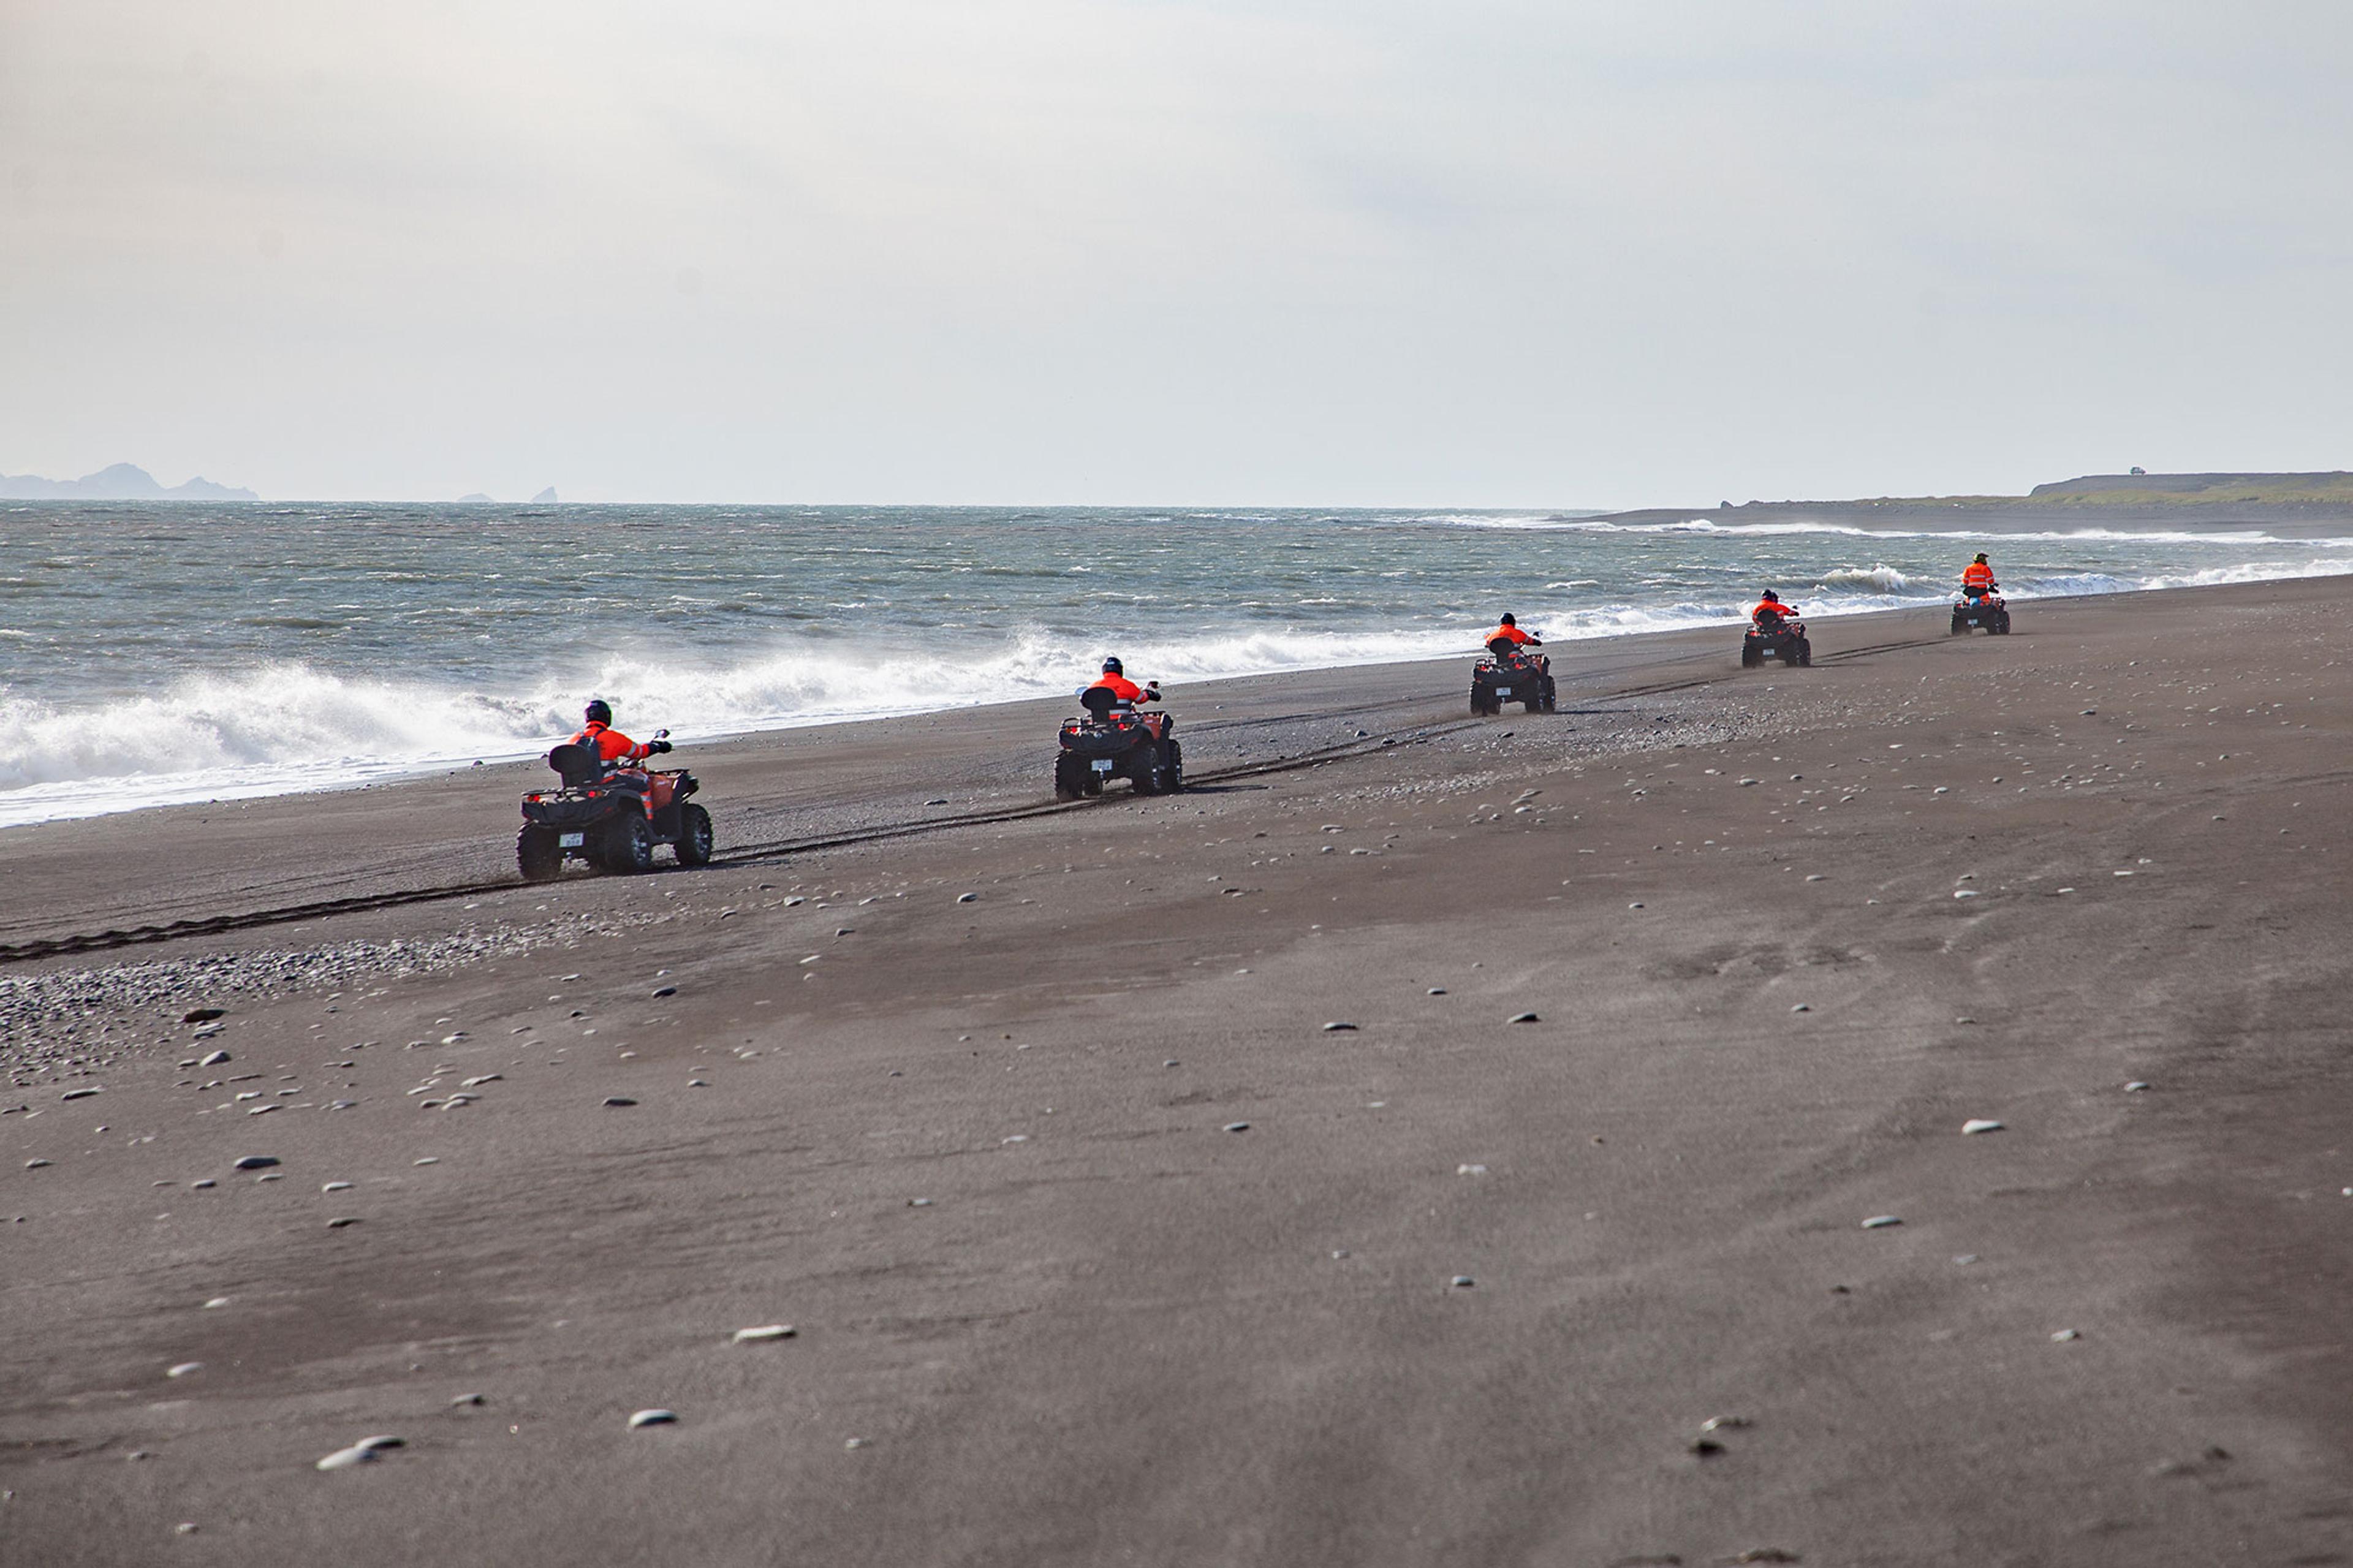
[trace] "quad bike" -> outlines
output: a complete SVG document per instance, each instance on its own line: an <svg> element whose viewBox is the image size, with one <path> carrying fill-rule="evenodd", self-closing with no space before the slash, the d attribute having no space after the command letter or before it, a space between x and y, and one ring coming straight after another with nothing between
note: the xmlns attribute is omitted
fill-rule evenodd
<svg viewBox="0 0 2353 1568"><path fill-rule="evenodd" d="M2004 598L1998 594L1987 592L1974 595L1966 594L1953 604L1948 636L1965 635L1971 627L1982 627L1992 635L2007 635L2010 630L2010 618Z"/></svg>
<svg viewBox="0 0 2353 1568"><path fill-rule="evenodd" d="M1810 666L1810 646L1803 622L1792 618L1775 617L1762 623L1752 623L1746 635L1740 658L1743 668L1753 668L1776 658L1789 666L1805 667Z"/></svg>
<svg viewBox="0 0 2353 1568"><path fill-rule="evenodd" d="M1488 643L1489 654L1473 667L1470 697L1471 710L1473 714L1499 715L1506 700L1522 702L1526 712L1553 712L1556 706L1556 685L1549 672L1548 658L1500 637Z"/></svg>
<svg viewBox="0 0 2353 1568"><path fill-rule="evenodd" d="M1053 767L1056 797L1065 800L1101 795L1105 781L1121 776L1129 779L1137 796L1176 792L1183 788L1181 745L1170 736L1171 720L1166 713L1140 713L1104 687L1091 687L1079 694L1085 713L1064 720L1059 736L1060 749ZM1147 689L1153 697L1159 695L1156 682Z"/></svg>
<svg viewBox="0 0 2353 1568"><path fill-rule="evenodd" d="M656 845L671 844L680 866L705 865L712 854L713 832L709 812L688 800L700 787L688 770L652 770L637 763L605 764L594 744L573 742L553 748L545 759L563 780L559 790L527 794L521 803L524 822L517 839L517 864L525 881L546 881L559 875L566 859L581 859L613 872L630 873L650 868Z"/></svg>

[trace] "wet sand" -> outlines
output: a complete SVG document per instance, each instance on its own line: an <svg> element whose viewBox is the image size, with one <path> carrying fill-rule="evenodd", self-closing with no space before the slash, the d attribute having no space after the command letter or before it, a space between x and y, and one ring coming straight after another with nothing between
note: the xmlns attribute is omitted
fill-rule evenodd
<svg viewBox="0 0 2353 1568"><path fill-rule="evenodd" d="M1564 713L1469 721L1461 660L1172 689L1194 774L1347 746L1358 753L1187 792L637 879L589 878L0 970L8 1080L0 1131L0 1563L2353 1563L2348 978L2346 581L2342 579L2021 605L2014 637L1947 639L1940 611L1817 623L1814 669L1737 671L1722 632L1556 647ZM386 787L12 831L0 942L505 873L521 767ZM1057 703L694 747L724 848L1040 801ZM404 1446L331 1474L317 1460L377 1433Z"/></svg>

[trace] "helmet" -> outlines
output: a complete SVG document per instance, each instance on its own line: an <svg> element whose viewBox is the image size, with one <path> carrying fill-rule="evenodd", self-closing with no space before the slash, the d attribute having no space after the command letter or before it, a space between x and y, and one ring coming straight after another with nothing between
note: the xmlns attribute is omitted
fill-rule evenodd
<svg viewBox="0 0 2353 1568"><path fill-rule="evenodd" d="M1763 591L1761 597L1767 602L1779 603L1778 595L1776 591L1768 588Z"/></svg>
<svg viewBox="0 0 2353 1568"><path fill-rule="evenodd" d="M1116 657L1105 658L1102 667L1103 672L1108 674L1124 674L1124 666L1120 658Z"/></svg>
<svg viewBox="0 0 2353 1568"><path fill-rule="evenodd" d="M611 707L604 700L599 699L591 700L586 706L584 715L585 721L589 722L610 724L613 717Z"/></svg>
<svg viewBox="0 0 2353 1568"><path fill-rule="evenodd" d="M1974 559L1976 563L1987 563L1988 560L1988 556L1986 552L1980 552L1976 554Z"/></svg>
<svg viewBox="0 0 2353 1568"><path fill-rule="evenodd" d="M1504 626L1515 626L1516 622L1514 615L1508 612L1504 614L1501 618L1501 624Z"/></svg>

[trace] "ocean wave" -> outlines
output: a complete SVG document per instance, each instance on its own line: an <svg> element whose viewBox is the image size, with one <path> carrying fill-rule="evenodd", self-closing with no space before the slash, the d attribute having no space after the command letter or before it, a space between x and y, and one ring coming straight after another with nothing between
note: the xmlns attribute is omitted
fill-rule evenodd
<svg viewBox="0 0 2353 1568"><path fill-rule="evenodd" d="M1831 590L1867 588L1879 594L1901 594L1910 584L1904 574L1881 563L1870 568L1840 567L1824 574L1819 578L1819 586Z"/></svg>

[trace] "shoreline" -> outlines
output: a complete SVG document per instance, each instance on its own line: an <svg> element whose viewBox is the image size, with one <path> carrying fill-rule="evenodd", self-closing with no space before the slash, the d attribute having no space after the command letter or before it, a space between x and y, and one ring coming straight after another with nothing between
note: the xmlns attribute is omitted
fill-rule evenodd
<svg viewBox="0 0 2353 1568"><path fill-rule="evenodd" d="M352 775L311 784L264 784L187 786L166 798L0 823L0 846L19 830L154 812L405 786L472 769L535 763L540 751L527 750L473 757L357 763ZM1049 693L996 697L966 704L871 713L781 720L692 735L678 743L689 747L725 746L789 731L845 730L859 725L943 714L983 713L1029 704L1063 700ZM1185 685L1187 690L1214 688L1231 682L1390 668L1404 670L1474 659L1478 650L1467 647L1461 653L1425 658L1292 666L1210 678ZM2250 588L2353 574L2353 558L2341 570L2251 579L2228 584L2180 585L2079 595L2008 595L2014 605L2045 606L2153 594L2174 594L2211 587ZM1744 619L1723 618L1547 639L1547 650L1641 637L1710 633L1736 634ZM1952 598L1944 594L1897 605L1863 609L1804 612L1810 623L1840 623L1933 612ZM47 787L66 791L113 782L103 779L63 782ZM0 796L0 815L8 812L11 802Z"/></svg>

